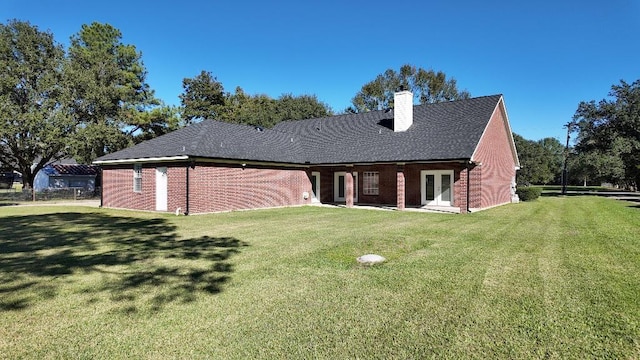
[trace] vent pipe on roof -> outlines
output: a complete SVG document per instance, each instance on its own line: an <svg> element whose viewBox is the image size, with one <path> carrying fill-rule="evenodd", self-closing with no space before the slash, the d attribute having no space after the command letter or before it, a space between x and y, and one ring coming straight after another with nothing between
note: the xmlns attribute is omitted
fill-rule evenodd
<svg viewBox="0 0 640 360"><path fill-rule="evenodd" d="M394 115L393 126L394 132L401 132L405 131L410 128L413 122L413 92L405 90L401 87L399 91L394 94Z"/></svg>

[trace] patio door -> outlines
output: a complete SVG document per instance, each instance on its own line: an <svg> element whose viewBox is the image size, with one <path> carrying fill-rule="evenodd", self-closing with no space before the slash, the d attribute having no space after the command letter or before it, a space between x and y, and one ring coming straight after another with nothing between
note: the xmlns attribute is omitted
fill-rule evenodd
<svg viewBox="0 0 640 360"><path fill-rule="evenodd" d="M334 172L334 202L346 202L346 172ZM358 200L358 176L357 172L353 172L354 195L353 200L355 204Z"/></svg>
<svg viewBox="0 0 640 360"><path fill-rule="evenodd" d="M453 170L423 170L421 173L421 205L442 206L451 206L453 201Z"/></svg>
<svg viewBox="0 0 640 360"><path fill-rule="evenodd" d="M312 190L312 202L316 203L320 202L320 172L312 172L311 180Z"/></svg>
<svg viewBox="0 0 640 360"><path fill-rule="evenodd" d="M167 175L167 167L157 167L156 170L156 211L168 211L167 196L167 188L168 184Z"/></svg>

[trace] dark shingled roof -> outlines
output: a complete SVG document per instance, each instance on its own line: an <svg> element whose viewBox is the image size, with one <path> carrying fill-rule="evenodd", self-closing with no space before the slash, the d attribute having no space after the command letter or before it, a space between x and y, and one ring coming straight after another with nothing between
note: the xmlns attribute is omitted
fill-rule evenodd
<svg viewBox="0 0 640 360"><path fill-rule="evenodd" d="M181 156L260 161L270 162L297 163L303 162L302 150L299 138L295 139L289 134L252 126L234 124L210 120L206 120L141 143L132 147L97 158L96 162L115 160L176 157Z"/></svg>
<svg viewBox="0 0 640 360"><path fill-rule="evenodd" d="M233 124L210 120L203 121L137 145L99 158L97 162L132 159L159 158L182 156L298 164L325 164L470 159L502 95L494 95L463 100L413 106L414 123L406 132L393 132L393 111L374 111L356 114L347 114L323 118L281 122L272 129L263 129L252 126Z"/></svg>
<svg viewBox="0 0 640 360"><path fill-rule="evenodd" d="M98 173L98 167L92 165L70 164L50 164L42 168L46 175L53 176L73 175L96 176Z"/></svg>

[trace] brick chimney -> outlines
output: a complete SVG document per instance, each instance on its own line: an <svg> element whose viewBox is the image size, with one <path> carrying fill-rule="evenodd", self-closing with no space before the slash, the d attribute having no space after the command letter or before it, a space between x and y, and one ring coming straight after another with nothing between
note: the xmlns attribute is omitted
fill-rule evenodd
<svg viewBox="0 0 640 360"><path fill-rule="evenodd" d="M399 91L394 94L394 115L393 128L394 132L401 132L405 131L410 128L413 122L413 92L405 90L402 87Z"/></svg>

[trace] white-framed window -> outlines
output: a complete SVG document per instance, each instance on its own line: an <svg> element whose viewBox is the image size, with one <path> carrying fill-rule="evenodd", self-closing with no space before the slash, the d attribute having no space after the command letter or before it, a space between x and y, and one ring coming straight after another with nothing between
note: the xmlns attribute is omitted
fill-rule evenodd
<svg viewBox="0 0 640 360"><path fill-rule="evenodd" d="M136 192L142 192L142 165L140 164L134 164L133 171L133 191Z"/></svg>
<svg viewBox="0 0 640 360"><path fill-rule="evenodd" d="M379 195L379 172L363 172L363 195Z"/></svg>

